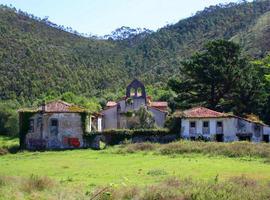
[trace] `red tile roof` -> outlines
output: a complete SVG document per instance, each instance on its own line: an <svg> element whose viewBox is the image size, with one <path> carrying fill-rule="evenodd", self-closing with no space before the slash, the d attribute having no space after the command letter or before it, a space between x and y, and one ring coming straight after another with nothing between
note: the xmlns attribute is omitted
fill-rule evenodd
<svg viewBox="0 0 270 200"><path fill-rule="evenodd" d="M213 110L207 109L209 108L200 107L196 107L188 110L183 111L182 113L182 117L187 118L216 118L227 117L231 116L230 114L218 112Z"/></svg>
<svg viewBox="0 0 270 200"><path fill-rule="evenodd" d="M87 111L83 108L79 106L72 104L70 104L66 102L59 100L55 100L57 101L51 101L53 102L46 103L44 107L42 106L37 107L39 108L23 109L19 110L19 112L39 112L43 111L47 113L80 113L85 112ZM42 109L46 108L45 109L45 110Z"/></svg>
<svg viewBox="0 0 270 200"><path fill-rule="evenodd" d="M167 109L162 109L158 107L146 106L149 108L157 110L164 113L168 113Z"/></svg>
<svg viewBox="0 0 270 200"><path fill-rule="evenodd" d="M117 103L113 101L108 101L106 105L108 107L112 107L117 105Z"/></svg>
<svg viewBox="0 0 270 200"><path fill-rule="evenodd" d="M50 113L57 112L71 112L69 113L85 112L85 109L79 106L72 104L59 100L51 102L50 102L45 105L45 112L52 112ZM42 111L42 106L41 107L40 105L39 110Z"/></svg>
<svg viewBox="0 0 270 200"><path fill-rule="evenodd" d="M168 103L166 102L152 102L151 101L150 106L155 107L168 107Z"/></svg>

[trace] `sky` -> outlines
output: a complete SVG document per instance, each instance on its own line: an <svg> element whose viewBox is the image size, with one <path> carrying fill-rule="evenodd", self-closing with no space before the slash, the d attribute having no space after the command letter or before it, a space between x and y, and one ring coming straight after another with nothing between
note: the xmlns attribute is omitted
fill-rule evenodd
<svg viewBox="0 0 270 200"><path fill-rule="evenodd" d="M186 18L192 15L206 7L222 3L237 2L240 0L0 0L0 4L8 5L12 5L16 8L42 18L48 16L50 21L66 27L71 27L81 33L86 33L99 36L109 34L115 29L123 26L127 26L133 28L146 28L154 31L168 24L176 23L181 19Z"/></svg>

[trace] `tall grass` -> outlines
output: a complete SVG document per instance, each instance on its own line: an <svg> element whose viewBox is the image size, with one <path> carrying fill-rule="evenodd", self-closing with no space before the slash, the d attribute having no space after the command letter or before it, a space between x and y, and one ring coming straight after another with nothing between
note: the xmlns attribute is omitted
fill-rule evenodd
<svg viewBox="0 0 270 200"><path fill-rule="evenodd" d="M247 156L254 157L258 157L270 159L270 144L260 143L257 144L248 142L221 143L213 142L209 142L187 141L181 141L167 144L157 144L145 143L127 144L119 146L115 151L118 153L133 153L139 151L153 151L159 154L166 155L180 154L191 153L195 153L211 155L221 155L231 157L242 157Z"/></svg>
<svg viewBox="0 0 270 200"><path fill-rule="evenodd" d="M229 180L225 181L220 181L217 179L208 182L204 181L195 181L191 179L180 180L176 178L172 177L165 181L158 184L152 185L145 187L129 186L113 188L110 188L100 193L96 199L103 200L126 200L130 199L143 200L218 200L269 200L270 196L270 184L261 184L251 179L241 176L243 177L235 177ZM99 190L95 191L99 193Z"/></svg>
<svg viewBox="0 0 270 200"><path fill-rule="evenodd" d="M64 200L83 199L89 199L89 196L86 196L82 189L79 187L73 186L75 187L70 187L64 186L58 183L47 177L42 177L34 175L30 175L32 176L26 178L10 176L0 176L0 199L7 200L18 200L27 199L31 200L42 199L58 200L66 199Z"/></svg>

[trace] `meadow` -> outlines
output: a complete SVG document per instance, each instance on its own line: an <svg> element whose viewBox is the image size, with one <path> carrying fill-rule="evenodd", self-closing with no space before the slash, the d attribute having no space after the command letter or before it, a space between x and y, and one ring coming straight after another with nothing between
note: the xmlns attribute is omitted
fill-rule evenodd
<svg viewBox="0 0 270 200"><path fill-rule="evenodd" d="M219 193L218 199L235 199L246 189L244 199L270 199L270 172L269 153L270 145L266 144L255 145L246 143L225 144L194 142L177 142L172 144L163 145L153 144L127 144L96 151L87 149L79 150L36 152L25 151L14 154L10 153L0 156L0 199L88 199L98 193L95 199L210 199L215 199ZM0 148L8 145L4 142L8 142L14 145L16 142L1 138ZM236 145L240 149L247 148L240 156L232 152L238 152L237 148L231 145ZM219 153L215 151L219 144L223 147ZM206 191L210 191L211 196L204 196ZM215 187L219 192L211 191ZM149 189L154 196L149 196ZM228 197L228 192L235 195ZM204 149L208 149L209 153Z"/></svg>

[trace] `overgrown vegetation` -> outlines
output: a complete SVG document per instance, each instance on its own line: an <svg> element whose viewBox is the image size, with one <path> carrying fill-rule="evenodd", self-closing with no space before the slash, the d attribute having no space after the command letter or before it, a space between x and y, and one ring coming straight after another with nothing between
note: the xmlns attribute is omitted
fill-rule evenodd
<svg viewBox="0 0 270 200"><path fill-rule="evenodd" d="M127 141L131 142L134 137L144 137L148 138L152 137L161 138L168 135L176 135L172 133L167 129L119 129L107 129L109 130L104 130L102 133L98 132L94 132L88 133L84 135L84 139L91 143L92 140L97 136L102 136L108 145L116 145L127 142Z"/></svg>
<svg viewBox="0 0 270 200"><path fill-rule="evenodd" d="M131 115L128 112L127 124L130 129L152 129L156 128L155 120L151 112L147 110L147 108L143 106L142 105L139 109L139 110L132 112Z"/></svg>
<svg viewBox="0 0 270 200"><path fill-rule="evenodd" d="M220 155L230 157L257 157L266 158L268 163L270 160L270 144L256 144L248 142L219 143L215 142L207 142L185 141L181 141L168 144L159 144L145 143L129 144L125 144L120 147L115 151L118 153L134 153L138 151L152 151L159 154L164 155L190 154L195 153L214 156Z"/></svg>
<svg viewBox="0 0 270 200"><path fill-rule="evenodd" d="M66 199L70 200L77 199L87 199L87 197L84 193L83 190L78 187L68 188L70 187L65 187L58 182L51 179L47 177L43 177L37 176L33 174L26 178L11 176L0 176L0 199L12 199L16 200L23 199L50 199L54 200L59 199Z"/></svg>
<svg viewBox="0 0 270 200"><path fill-rule="evenodd" d="M192 200L217 200L215 199L224 200L240 200L268 200L270 196L270 188L269 184L262 184L256 181L257 180L250 179L244 176L237 177L233 177L226 181L219 181L218 176L214 179L209 181L196 181L191 178L180 180L178 178L172 177L160 183L155 184L144 187L132 186L122 186L110 187L102 191L102 188L96 191L97 194L99 194L96 199L103 200L122 200L127 199L150 200Z"/></svg>
<svg viewBox="0 0 270 200"><path fill-rule="evenodd" d="M206 181L200 180L196 180L192 178L181 179L172 176L163 181L142 187L141 186L123 185L114 184L109 186L99 187L92 191L85 192L82 188L66 186L58 182L46 177L40 177L32 175L27 178L23 178L11 176L0 176L0 198L3 199L45 199L81 199L85 199L114 200L134 199L143 200L173 200L177 199L196 200L203 200L201 199L214 200L218 199L225 200L236 200L240 199L245 200L268 200L270 195L270 187L268 183L263 183L245 176L234 176L227 180L220 180L218 175L214 178ZM165 174L157 171L153 171L154 174L163 175Z"/></svg>

